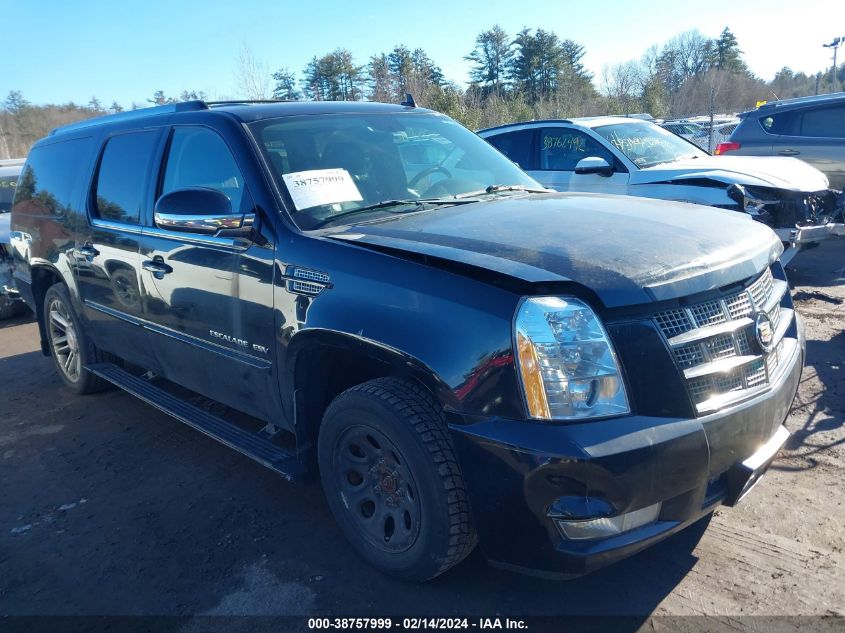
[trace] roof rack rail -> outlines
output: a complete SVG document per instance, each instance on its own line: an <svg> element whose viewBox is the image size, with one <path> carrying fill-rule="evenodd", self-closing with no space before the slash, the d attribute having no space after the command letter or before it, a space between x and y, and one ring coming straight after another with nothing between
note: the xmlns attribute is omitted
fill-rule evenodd
<svg viewBox="0 0 845 633"><path fill-rule="evenodd" d="M276 103L282 103L286 100L274 99L239 99L235 100L204 101L207 106L237 105L242 104L253 104Z"/></svg>
<svg viewBox="0 0 845 633"><path fill-rule="evenodd" d="M55 128L49 132L51 136L57 134L97 126L105 123L127 121L149 117L154 115L190 111L208 110L208 106L205 101L195 100L137 109L88 119Z"/></svg>
<svg viewBox="0 0 845 633"><path fill-rule="evenodd" d="M845 92L836 92L832 93L805 96L779 100L769 101L761 105L756 109L774 109L782 106L805 103L816 103L845 98Z"/></svg>

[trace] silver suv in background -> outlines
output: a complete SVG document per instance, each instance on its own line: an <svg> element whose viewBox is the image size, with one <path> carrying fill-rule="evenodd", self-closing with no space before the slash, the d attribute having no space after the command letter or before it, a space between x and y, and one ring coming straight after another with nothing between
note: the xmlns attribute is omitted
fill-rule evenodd
<svg viewBox="0 0 845 633"><path fill-rule="evenodd" d="M740 114L741 122L727 141L718 145L715 152L720 155L728 153L742 155L767 156L791 156L805 161L826 174L833 189L845 190L845 92L814 96L766 103L755 110Z"/></svg>

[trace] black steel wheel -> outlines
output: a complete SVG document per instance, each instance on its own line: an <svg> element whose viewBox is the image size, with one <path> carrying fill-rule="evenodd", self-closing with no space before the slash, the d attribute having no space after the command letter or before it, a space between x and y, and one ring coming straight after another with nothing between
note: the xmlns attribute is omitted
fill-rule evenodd
<svg viewBox="0 0 845 633"><path fill-rule="evenodd" d="M325 413L318 441L318 457L322 482L328 503L344 535L363 558L386 573L408 580L423 581L434 577L461 561L473 548L476 541L464 484L447 431L442 411L431 395L421 386L394 378L382 378L351 388L336 398Z"/></svg>
<svg viewBox="0 0 845 633"><path fill-rule="evenodd" d="M420 522L420 507L419 496L412 474L402 453L386 435L373 427L357 425L346 429L338 440L334 468L335 484L348 511L351 524L359 531L360 536L373 546L387 552L403 552L413 546L419 532Z"/></svg>

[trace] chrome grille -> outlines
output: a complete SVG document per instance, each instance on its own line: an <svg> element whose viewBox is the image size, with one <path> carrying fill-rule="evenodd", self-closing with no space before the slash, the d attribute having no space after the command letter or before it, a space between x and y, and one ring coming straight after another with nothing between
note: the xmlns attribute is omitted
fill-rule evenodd
<svg viewBox="0 0 845 633"><path fill-rule="evenodd" d="M741 399L751 390L761 388L768 384L776 373L781 361L785 328L779 328L785 311L791 321L792 311L780 306L782 297L787 290L786 282L774 279L770 270L766 270L761 276L743 290L719 298L656 313L653 319L667 339L677 364L684 371L690 395L701 413ZM776 344L770 353L764 354L756 342L754 317L761 310L769 315L776 338Z"/></svg>
<svg viewBox="0 0 845 633"><path fill-rule="evenodd" d="M672 310L659 313L654 316L659 326L668 338L687 331L692 328L686 314L683 310Z"/></svg>
<svg viewBox="0 0 845 633"><path fill-rule="evenodd" d="M723 323L728 321L719 303L714 301L700 304L693 306L689 309L692 316L695 322L698 327Z"/></svg>

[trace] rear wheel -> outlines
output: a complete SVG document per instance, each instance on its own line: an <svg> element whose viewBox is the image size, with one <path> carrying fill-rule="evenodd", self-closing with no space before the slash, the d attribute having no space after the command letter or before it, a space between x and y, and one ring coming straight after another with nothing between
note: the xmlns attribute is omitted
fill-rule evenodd
<svg viewBox="0 0 845 633"><path fill-rule="evenodd" d="M79 394L94 393L107 387L108 383L84 369L88 364L104 361L103 354L98 351L86 336L79 320L73 309L67 289L63 284L59 283L50 287L45 294L43 316L47 338L54 364L59 375L65 384Z"/></svg>
<svg viewBox="0 0 845 633"><path fill-rule="evenodd" d="M323 487L330 507L342 531L359 555L382 571L407 580L424 581L434 577L461 561L472 549L476 542L465 487L447 431L442 411L429 393L420 386L394 378L384 378L371 381L352 388L337 397L325 414L318 442L318 458Z"/></svg>

